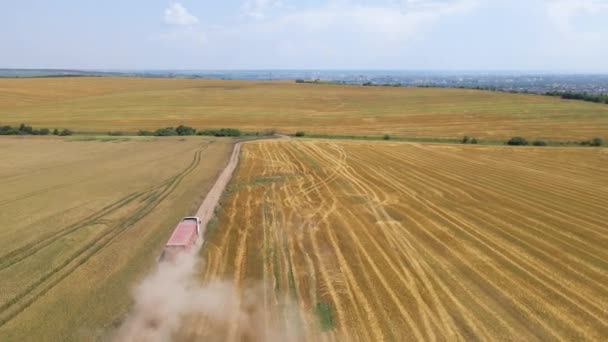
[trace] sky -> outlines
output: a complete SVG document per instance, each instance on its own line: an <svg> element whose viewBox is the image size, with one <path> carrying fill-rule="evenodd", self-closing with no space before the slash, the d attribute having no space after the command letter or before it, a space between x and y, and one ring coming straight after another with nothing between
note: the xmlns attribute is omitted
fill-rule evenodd
<svg viewBox="0 0 608 342"><path fill-rule="evenodd" d="M435 70L608 72L608 0L281 0L53 0L0 0L0 68L139 69L175 69L194 70L229 69L328 69Z"/></svg>

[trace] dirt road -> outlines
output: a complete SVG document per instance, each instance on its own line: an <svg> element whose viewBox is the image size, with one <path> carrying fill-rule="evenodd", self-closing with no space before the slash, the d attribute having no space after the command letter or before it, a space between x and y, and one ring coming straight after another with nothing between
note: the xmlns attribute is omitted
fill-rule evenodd
<svg viewBox="0 0 608 342"><path fill-rule="evenodd" d="M208 193L196 214L201 220L201 227L206 227L209 221L213 216L215 207L216 207L223 192L231 178L234 171L238 163L241 144L239 141L235 146L232 154L227 165L218 178L213 186ZM204 230L202 236L205 237Z"/></svg>

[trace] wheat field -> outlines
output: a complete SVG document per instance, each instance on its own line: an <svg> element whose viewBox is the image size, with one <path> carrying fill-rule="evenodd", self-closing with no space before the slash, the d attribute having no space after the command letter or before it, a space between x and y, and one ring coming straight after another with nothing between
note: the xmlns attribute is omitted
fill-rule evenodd
<svg viewBox="0 0 608 342"><path fill-rule="evenodd" d="M5 137L0 139L0 239L0 341L88 341L100 339L120 321L129 309L131 289L154 265L168 237L181 217L193 214L229 158L234 142L230 140L194 138L187 139L121 138L101 138Z"/></svg>
<svg viewBox="0 0 608 342"><path fill-rule="evenodd" d="M24 123L35 126L53 128L69 128L77 131L92 132L153 130L161 127L185 124L201 129L229 127L253 132L274 129L284 133L304 131L309 134L375 136L386 134L407 138L447 138L458 139L465 135L487 140L505 140L513 136L523 136L529 139L559 140L563 141L588 139L600 137L608 141L608 105L566 100L552 97L457 89L374 87L314 84L296 84L292 82L266 82L180 79L96 78L68 78L0 79L0 124L18 125Z"/></svg>
<svg viewBox="0 0 608 342"><path fill-rule="evenodd" d="M256 298L262 302L261 318L255 328L263 332L270 327L289 325L291 340L326 341L491 340L605 340L608 329L608 149L491 147L402 143L295 140L244 144L241 162L223 202L216 226L212 226L203 252L205 262L200 271L203 283L222 279L234 284L238 296L245 297L252 288L260 289ZM190 323L182 340L264 340L265 332L251 337L249 325L236 319L222 331L211 337L204 317Z"/></svg>

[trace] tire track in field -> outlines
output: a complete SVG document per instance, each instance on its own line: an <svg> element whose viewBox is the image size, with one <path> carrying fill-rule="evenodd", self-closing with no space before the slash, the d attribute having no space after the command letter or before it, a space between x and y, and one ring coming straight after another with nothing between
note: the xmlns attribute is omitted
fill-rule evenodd
<svg viewBox="0 0 608 342"><path fill-rule="evenodd" d="M400 279L401 283L410 288L412 294L416 294L420 292L416 285L412 280L412 275L401 263L399 266L406 274L410 281L405 278L393 263L391 259L384 251L375 237L367 233L367 229L349 230L347 231L363 231L365 240L371 241L386 263L393 271L395 276ZM418 303L419 312L418 313L422 319L428 339L435 340L434 330L441 328L434 320L431 322L430 318L433 314L419 296L414 296L414 301ZM345 169L342 176L354 185L361 191L360 194L373 199L373 203L381 203L382 201L372 188L368 187L358 176L352 173L353 169L350 167ZM373 205L369 206L378 222L393 221L385 212L378 211L379 207ZM350 217L355 216L345 208L341 211ZM401 311L406 313L404 318L412 320L412 318L403 307ZM439 321L443 321L447 318L446 314L439 314ZM359 245L359 238L351 234L353 241ZM392 235L384 233L383 235L391 241ZM363 227L360 221L356 220L353 222ZM368 256L364 259L368 261L373 259ZM365 248L362 248L362 253L365 254ZM390 291L389 287L385 285L386 289ZM387 193L382 193L386 197ZM383 233L387 230L383 228ZM448 336L453 334L447 333Z"/></svg>
<svg viewBox="0 0 608 342"><path fill-rule="evenodd" d="M497 231L497 234L503 235L507 234L508 229ZM537 248L534 246L530 245L531 252L532 251L537 251L542 252L542 250ZM559 269L555 269L556 272L561 272L563 269L560 267ZM539 245L543 245L542 241L538 241ZM578 276L585 276L581 274L577 272L578 274ZM463 211L463 214L466 214L466 211ZM513 235L512 235L510 236L517 237ZM474 210L476 209L471 209ZM525 234L524 232L523 234ZM576 279L575 277L574 279Z"/></svg>
<svg viewBox="0 0 608 342"><path fill-rule="evenodd" d="M345 317L344 306L338 295L339 289L336 287L329 270L325 267L326 261L322 260L322 254L318 241L314 235L320 234L320 226L329 225L327 218L332 211L335 210L335 201L333 198L325 199L318 191L314 191L320 197L320 202L315 201L309 196L313 193L304 190L308 183L315 183L315 179L311 176L312 174L304 164L296 158L293 158L293 152L286 149L279 149L275 148L275 150L284 151L290 154L288 157L285 153L284 163L287 165L298 165L305 177L300 177L296 185L295 192L303 194L303 198L300 196L291 196L289 187L285 187L284 195L286 199L285 202L288 206L290 215L286 222L295 222L303 220L299 227L302 232L302 238L305 229L307 229L309 239L315 256L318 262L318 267L322 283L317 283L315 275L315 287L310 287L310 293L311 303L317 303L321 302L320 298L326 298L332 303L339 321L345 321ZM308 214L304 217L295 214L300 212L301 209L309 206L305 203L316 203L318 209ZM315 326L314 317L309 319L309 340L319 336L310 328ZM310 266L308 270L316 274L313 259L307 255L307 259ZM340 325L341 336L346 337L350 335L343 325ZM312 305L300 302L301 308L311 307ZM358 321L360 319L359 313L355 313ZM320 211L325 207L324 214ZM322 216L315 220L315 218L318 215ZM360 332L367 335L367 331ZM328 335L327 339L332 339Z"/></svg>
<svg viewBox="0 0 608 342"><path fill-rule="evenodd" d="M552 239L552 235L546 235L542 237L544 238L542 239ZM584 250L580 249L576 249L580 252L585 254ZM519 215L518 213L514 212L511 213L514 215ZM537 240L539 241L537 242L542 244L542 240ZM428 186L432 186L432 184L428 183L427 182ZM415 177L414 175L410 174L410 177ZM479 189L480 192L484 190L483 189ZM476 210L475 208L471 208L471 210ZM528 235L532 238L534 237L532 235ZM522 232L523 234L527 234L528 233ZM463 211L463 213L466 213L466 211ZM531 229L535 230L534 229L533 226ZM588 249L590 246L587 247L587 248ZM575 248L577 247L572 247ZM532 248L534 248L533 246Z"/></svg>
<svg viewBox="0 0 608 342"><path fill-rule="evenodd" d="M302 296L299 301L301 313L307 317L306 322L307 340L313 340L319 337L315 330L315 317L308 313L312 311L311 303L318 303L322 302L321 298L327 298L332 303L339 323L345 321L344 306L338 295L346 285L342 280L336 265L332 265L335 272L321 266L321 262L327 264L330 260L322 260L319 244L313 236L319 234L319 226L329 226L328 217L336 208L335 201L331 198L321 197L320 202L312 199L309 193L304 196L305 203L316 203L319 208L324 208L324 212L313 213L311 217L305 218L296 230L296 244L298 245L300 254L303 254L307 267L302 271L299 279L311 278L308 292L308 300ZM288 199L284 202L288 205L289 215L285 222L297 222L301 220L298 209L303 207L302 198L291 196L290 186L283 186L283 196ZM301 174L309 174L311 168L306 166L304 162L297 158L291 148L275 149L275 153L279 153L283 156L282 161L283 165L294 166L289 168L301 170ZM310 181L303 177L299 177L294 185L296 192L303 192L304 184ZM340 324L338 328L343 339L351 337L345 326ZM313 254L319 262L318 272L316 270L314 259L307 250L312 247ZM330 341L337 340L334 333L324 336L323 340ZM317 213L320 217L316 220L318 225L314 225L314 217ZM356 319L361 320L358 313L355 309ZM304 247L307 240L310 247ZM280 197L274 202L281 203ZM320 272L320 279L315 275ZM360 333L367 335L367 330Z"/></svg>
<svg viewBox="0 0 608 342"><path fill-rule="evenodd" d="M351 301L360 312L356 312L356 322L361 323L366 321L370 323L367 328L357 329L360 335L368 329L374 337L368 337L374 340L384 340L387 338L380 325L378 314L385 316L384 321L388 320L383 309L377 313L373 310L371 304L364 294L365 292L355 277L355 273L349 265L347 259L341 251L337 238L330 226L329 221L323 230L325 236L331 245L332 249L338 258L339 269L346 274L348 294L351 296ZM311 172L308 176L316 187L309 187L307 194L313 191L321 198L328 197L334 204L338 201L329 191L326 195L319 190L323 189L326 190L329 184L338 177L340 170L346 167L346 155L343 150L338 148L334 149L338 154L338 158L319 148L314 144L303 144L297 145L307 153L312 158L316 157L320 165L327 165L332 171L328 178L319 176L316 172ZM374 294L375 287L369 278L366 278L365 285ZM342 332L342 336L354 336L347 329ZM322 270L325 264L319 259L319 266ZM332 300L337 301L339 297L335 296ZM322 205L316 210L322 210ZM297 206L293 209L298 210ZM336 146L331 144L332 148Z"/></svg>
<svg viewBox="0 0 608 342"><path fill-rule="evenodd" d="M575 303L575 305L576 305L576 304Z"/></svg>
<svg viewBox="0 0 608 342"><path fill-rule="evenodd" d="M414 248L413 242L419 243L399 222L395 222L398 226L399 230L393 229L395 241L400 247L399 251L404 251L413 250L413 255L403 255L404 260L412 260L415 262L419 260L421 264L425 265L426 270L430 269L429 265L424 261L428 258L422 258L417 254L421 253L422 249ZM359 160L360 164L356 165L361 175L360 179L382 179L386 184L391 185L393 189L398 188L396 179L392 178L389 174L381 172L377 169L385 169L373 167L364 160ZM483 327L475 317L468 314L468 310L463 310L463 305L455 301L463 318L469 327L464 329L466 331L477 331L481 338L486 339L487 333ZM447 288L446 283L442 282L440 277L438 277L436 272L431 271L428 277L424 271L416 272L419 279L427 279L430 284L430 279L434 279L445 292L447 296L454 300L454 294L450 291L445 291ZM472 294L469 299L469 307L472 302L481 307L487 312L492 312L486 307L477 301ZM497 324L508 329L508 325L499 319ZM406 189L402 189L408 196L413 196ZM462 287L463 292L471 293L466 287ZM404 234L409 235L410 239L401 238ZM395 226L391 224L386 226L387 228ZM450 272L446 268L441 272ZM437 293L431 291L431 295L437 295ZM441 309L441 303L435 305ZM455 281L449 284L454 285ZM432 289L432 284L428 286Z"/></svg>
<svg viewBox="0 0 608 342"><path fill-rule="evenodd" d="M295 293L305 325L307 340L340 340L340 336L348 336L347 340L402 340L407 337L425 340L462 339L466 340L517 339L535 340L596 339L608 333L608 317L604 308L608 294L605 251L602 247L604 214L597 211L599 202L585 208L585 201L604 200L606 193L591 182L560 183L568 178L561 173L552 178L541 158L528 169L523 163L509 168L508 158L499 163L477 155L421 149L409 144L360 143L302 140L283 143L251 144L243 165L249 166L243 174L249 177L291 175L286 181L265 186L261 200L253 200L259 193L247 187L235 193L227 218L238 208L233 202L246 200L247 227L261 223L258 237L252 228L247 228L248 249L260 238L263 254L269 245L285 246L286 250L277 249L277 267L273 266L273 258L264 256L262 273L266 283L275 281L279 289L264 288L265 304L271 308L279 290L291 293L290 272L295 280ZM312 306L320 301L330 304L335 326L329 333L314 332ZM237 248L223 258L227 264L245 262L234 276L244 281L248 276L244 269L254 259L242 260L250 253L241 251L239 261L231 260ZM560 211L556 206L565 198L575 196L579 188L580 196ZM237 218L226 229L235 229L241 220ZM234 237L227 234L222 237L228 246Z"/></svg>
<svg viewBox="0 0 608 342"><path fill-rule="evenodd" d="M284 194L290 210L290 218L288 222L303 220L302 229L308 229L308 236L317 264L318 271L320 275L320 282L310 289L311 293L312 303L319 303L323 297L326 302L332 303L339 322L346 321L347 310L357 322L361 320L361 314L359 306L354 306L345 310L345 306L339 295L340 290L332 277L331 272L326 266L328 261L324 260L318 236L329 226L328 215L336 209L335 199L331 198L326 199L318 190L308 191L304 188L310 189L310 184L324 181L324 178L316 178L310 167L297 158L294 151L298 145L294 145L289 148L275 148L275 150L284 150L289 154L284 161L287 165L298 165L302 175L295 186L295 193L303 194L303 198L290 195L289 187L286 187ZM338 323L341 335L345 337L350 335L345 326ZM305 216L301 216L301 209L313 210ZM358 331L369 338L368 331ZM316 208L310 208L309 203L316 203ZM309 259L313 264L312 271L316 273L313 259ZM317 197L315 200L310 195L314 193ZM311 332L311 339L316 335ZM318 214L322 217L314 219ZM311 326L315 326L312 319ZM309 158L309 162L314 161Z"/></svg>
<svg viewBox="0 0 608 342"><path fill-rule="evenodd" d="M445 321L447 318L447 314L439 314L439 321L445 323L443 327L438 324L435 320L431 321L430 317L434 315L429 309L421 297L417 294L421 292L414 280L412 273L398 259L392 260L381 246L379 240L368 232L365 228L357 230L349 230L349 232L356 231L360 231L364 232L363 237L365 241L370 241L386 263L403 285L411 290L407 292L413 293L414 301L418 307L418 313L422 320L425 332L429 340L437 340L433 330L444 328L446 327ZM394 220L390 216L377 205L371 205L369 208L378 223L380 223L382 236L389 242L395 243L392 235L388 234L390 231L389 226L393 226ZM381 200L374 190L357 177L358 175L351 173L352 168L348 168L343 177L360 190L359 194L373 199L371 203L381 203ZM360 245L359 237L352 233L351 236L356 245ZM344 214L347 216L355 215L347 209L343 209ZM350 219L356 224L362 227L364 226L361 221ZM431 297L435 297L436 295L431 288L429 288ZM404 318L412 320L412 317L407 312ZM365 255L366 248L360 247ZM364 260L373 260L369 256ZM383 192L382 195L388 196L387 192ZM385 286L390 292L390 285ZM405 307L400 310L406 312ZM447 333L448 336L454 333ZM405 271L405 275L400 273ZM431 324L435 325L432 328Z"/></svg>
<svg viewBox="0 0 608 342"><path fill-rule="evenodd" d="M533 192L520 190L508 187L502 182L495 180L496 176L488 179L488 175L500 174L508 178L514 175L505 172L498 168L491 168L491 172L483 173L475 173L478 174L476 182L484 185L488 188L505 190L505 194L516 195L518 200L543 209L544 211L551 212L556 216L563 217L565 222L570 222L574 221L579 222L581 228L592 232L599 235L599 237L608 241L608 228L602 218L592 211L587 210L586 206L581 204L577 205L575 212L566 213L561 210L564 201L573 202L570 197L563 197L558 200L554 199L550 196L544 196L540 197ZM462 168L471 170L471 172L476 171L469 168L470 161L463 157L457 156L452 158L451 163L456 168ZM440 156L449 158L451 156L439 151L440 152L434 152ZM594 226L594 228L587 228L587 226ZM547 181L542 182L546 186ZM423 151L429 152L428 148ZM454 175L457 177L462 178L462 176ZM606 232L604 235L600 232Z"/></svg>
<svg viewBox="0 0 608 342"><path fill-rule="evenodd" d="M172 186L177 181L181 181L184 175L190 172L189 169L193 167L194 162L198 163L201 157L195 153L195 156L192 162L185 170L153 187L143 191L132 193L115 202L108 205L99 211L95 212L73 224L67 226L18 248L1 256L0 257L0 270L8 267L32 255L56 241L74 232L79 229L95 224L104 217L109 215L139 198L142 200L147 200L154 195L158 196L158 191ZM201 147L200 154L204 150L207 146Z"/></svg>
<svg viewBox="0 0 608 342"><path fill-rule="evenodd" d="M570 242L561 241L570 247L572 240L579 241L584 244L584 248L578 250L583 254L588 254L589 257L597 260L600 262L606 262L601 259L597 259L597 256L586 252L590 249L594 249L594 253L599 255L603 254L603 250L599 250L594 246L581 241L577 236L564 236L570 240ZM457 182L461 186L476 190L477 193L481 193L490 194L489 189L495 190L499 187L480 187L479 185L468 182L463 178L454 176L450 176L449 178ZM429 170L427 174L417 174L421 182L425 183L430 187L434 186L432 182L422 180L428 178L428 174L432 174L437 177L441 177L441 174L434 173L431 169L435 169L435 165L430 164L419 161L418 164L427 166ZM551 225L548 229L553 229L552 234L558 234L563 235L563 232L556 230ZM553 235L542 233L543 238L550 239L555 237ZM400 155L400 159L406 158L404 155ZM415 174L417 173L411 169L410 173ZM509 194L505 193L504 196L508 198ZM539 213L544 213L547 211L541 211ZM416 161L410 161L413 163ZM517 215L519 214L515 213L513 214Z"/></svg>
<svg viewBox="0 0 608 342"><path fill-rule="evenodd" d="M0 307L0 328L32 304L39 298L72 273L116 238L122 233L147 215L167 197L172 193L182 180L196 168L200 162L202 152L206 149L206 145L196 151L192 161L184 170L161 185L150 190L146 193L158 191L156 195L149 198L134 211L129 213L129 218L111 227L73 253L58 266L46 273ZM47 246L61 237L84 226L70 226L61 232L43 240L39 245L34 246L34 253ZM122 206L111 205L101 211L105 214L96 218L111 214ZM143 192L137 195L127 195L127 199L134 200L147 192ZM32 254L19 258L20 261ZM125 203L124 199L115 203Z"/></svg>
<svg viewBox="0 0 608 342"><path fill-rule="evenodd" d="M500 286L495 286L495 290L499 291L496 293L500 293L503 296L509 297L510 299L510 295L507 293L501 290ZM479 278L480 279L485 279L485 277L483 277L480 273ZM447 250L451 250L450 249L447 245ZM434 222L431 222L431 224L434 224ZM466 259L460 259L461 261ZM472 268L470 269L474 270L474 268ZM546 331L550 332L550 330L548 330ZM437 227L439 228L438 225ZM495 295L494 297L496 297Z"/></svg>

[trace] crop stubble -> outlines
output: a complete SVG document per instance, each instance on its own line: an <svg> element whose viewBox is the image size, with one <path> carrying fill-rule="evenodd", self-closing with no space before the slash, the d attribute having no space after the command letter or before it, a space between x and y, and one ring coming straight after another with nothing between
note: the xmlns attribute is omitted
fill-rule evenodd
<svg viewBox="0 0 608 342"><path fill-rule="evenodd" d="M583 140L597 136L608 140L608 106L579 101L562 100L554 97L458 89L447 89L299 84L291 82L265 82L213 80L130 78L82 78L0 79L0 123L16 125L23 123L40 127L65 127L78 131L92 132L153 130L161 127L185 124L201 129L232 127L247 131L262 131L266 129L276 129L285 133L304 131L309 134L375 136L386 134L399 137L416 138L461 138L466 135L487 140L505 140L513 136L523 136L529 139L562 140Z"/></svg>
<svg viewBox="0 0 608 342"><path fill-rule="evenodd" d="M216 278L231 279L244 297L248 288L262 284L265 328L288 324L298 340L444 340L507 339L528 340L567 339L600 340L608 335L608 250L608 213L608 153L606 149L586 149L482 147L370 142L333 142L317 140L250 143L243 146L241 162L219 216L219 221L204 250L206 261L202 276L206 282ZM234 321L227 337L248 339L235 333L239 323ZM318 313L320 307L330 308L329 330L327 318ZM193 336L205 336L205 329L198 329Z"/></svg>

